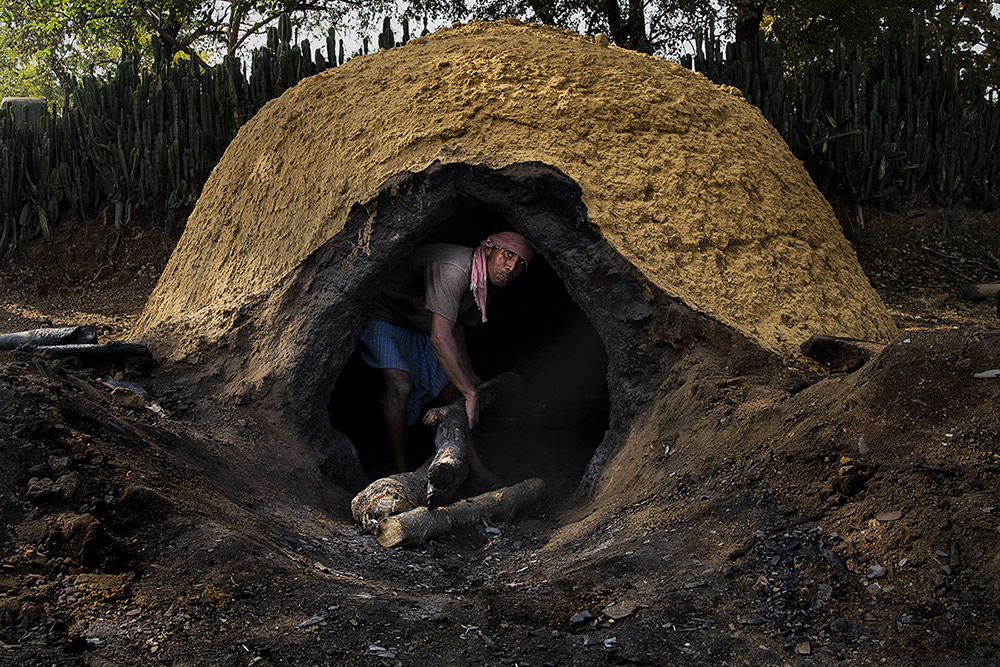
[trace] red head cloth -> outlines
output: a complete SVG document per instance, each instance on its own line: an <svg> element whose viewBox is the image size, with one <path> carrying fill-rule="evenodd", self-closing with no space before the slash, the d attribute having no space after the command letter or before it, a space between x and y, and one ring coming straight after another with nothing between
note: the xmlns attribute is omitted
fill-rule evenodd
<svg viewBox="0 0 1000 667"><path fill-rule="evenodd" d="M535 252L529 241L521 234L509 230L488 236L475 251L473 257L470 284L470 289L474 295L475 301L481 312L482 322L486 322L486 302L488 275L486 252L487 248L502 248L516 252L528 265L534 256Z"/></svg>

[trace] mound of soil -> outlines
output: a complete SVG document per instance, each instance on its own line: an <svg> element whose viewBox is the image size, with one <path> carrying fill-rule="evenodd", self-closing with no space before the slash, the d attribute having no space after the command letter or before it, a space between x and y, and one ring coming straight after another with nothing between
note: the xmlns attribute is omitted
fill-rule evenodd
<svg viewBox="0 0 1000 667"><path fill-rule="evenodd" d="M0 330L7 332L24 330L44 326L83 322L96 324L101 339L124 339L134 325L137 313L141 312L179 237L181 229L169 230L154 220L146 220L126 228L116 228L111 215L101 215L83 224L72 215L66 215L54 229L51 244L36 239L23 243L14 256L0 259L3 282L0 292Z"/></svg>
<svg viewBox="0 0 1000 667"><path fill-rule="evenodd" d="M293 289L286 278L344 231L354 210L364 210L368 225L349 234L356 247L342 263L355 266L382 249L368 243L372 235L387 226L378 194L391 187L412 200L411 209L429 216L433 205L406 187L411 178L445 166L472 165L498 172L537 163L553 169L578 187L587 222L612 252L636 268L653 289L721 322L768 350L788 354L814 332L887 341L896 331L839 230L834 213L774 128L743 98L676 63L607 45L608 41L509 20L473 23L443 30L309 77L268 104L240 130L205 185L183 235L138 325L141 336L155 342L161 355L177 360L212 346L259 312L259 297ZM536 188L514 198L527 202L546 193Z"/></svg>
<svg viewBox="0 0 1000 667"><path fill-rule="evenodd" d="M260 437L253 424L226 413L190 415L187 379L127 366L96 368L14 352L0 354L0 664L597 664L831 664L990 664L1000 651L999 562L1000 379L975 379L975 373L1000 367L1000 333L994 302L964 303L955 296L967 282L999 282L997 218L955 209L915 209L860 226L855 216L842 216L861 259L903 333L871 362L846 375L809 365L776 374L745 359L687 358L650 402L656 414L627 459L609 460L598 502L559 497L507 524L480 523L415 548L385 550L351 523L344 495L333 490L326 506L305 505L264 475L255 486L229 473L219 450L241 436ZM124 241L102 272L91 259L104 242L99 234L66 245L31 244L3 272L0 302L9 330L98 319L112 335L135 320L170 241L144 232ZM142 398L109 386L109 378L143 384ZM500 443L483 454L509 466Z"/></svg>

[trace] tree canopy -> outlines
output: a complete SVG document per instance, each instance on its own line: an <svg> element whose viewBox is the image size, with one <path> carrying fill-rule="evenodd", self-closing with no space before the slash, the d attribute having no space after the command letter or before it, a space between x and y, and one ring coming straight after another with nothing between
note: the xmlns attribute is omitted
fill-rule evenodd
<svg viewBox="0 0 1000 667"><path fill-rule="evenodd" d="M985 0L907 0L901 3L847 3L840 0L402 0L148 0L0 0L0 84L3 94L56 96L73 78L115 63L124 49L150 54L154 36L167 57L186 57L204 66L224 55L243 54L283 12L291 16L294 25L304 28L342 27L348 21L361 28L373 26L378 17L402 12L402 17L447 20L512 16L593 34L603 32L615 45L674 58L691 49L695 33L712 26L716 35L753 48L758 31L764 29L781 44L790 69L826 56L838 34L848 41L870 46L878 32L887 28L898 34L909 34L917 20L925 40L955 51L958 66L975 71L990 88L1000 87L1000 4Z"/></svg>
<svg viewBox="0 0 1000 667"><path fill-rule="evenodd" d="M733 40L751 50L758 31L765 30L781 44L788 64L797 65L827 56L838 35L849 42L872 46L875 35L886 28L901 36L912 33L915 20L922 28L923 38L933 44L955 52L958 66L975 71L983 82L995 88L1000 84L1000 4L986 0L909 0L899 3L844 2L840 0L475 0L470 13L485 19L511 15L589 33L604 32L613 44L675 58L689 45L696 31L713 28L715 35Z"/></svg>
<svg viewBox="0 0 1000 667"><path fill-rule="evenodd" d="M867 46L872 45L874 35L885 29L900 37L912 34L917 26L928 46L936 46L939 50L953 52L960 69L974 71L984 84L996 88L1000 83L997 59L1000 52L1000 11L997 3L984 0L908 0L902 3L845 3L838 0L771 0L762 11L760 27L771 33L783 47L786 64L793 67L823 56L830 51L838 35L847 42Z"/></svg>
<svg viewBox="0 0 1000 667"><path fill-rule="evenodd" d="M164 57L188 57L203 67L222 55L237 55L254 43L281 14L288 14L297 27L336 26L348 16L369 24L375 16L396 9L391 0L0 0L0 84L4 85L3 94L39 94L50 97L73 78L115 63L124 50L144 52L149 57L152 38L158 39Z"/></svg>

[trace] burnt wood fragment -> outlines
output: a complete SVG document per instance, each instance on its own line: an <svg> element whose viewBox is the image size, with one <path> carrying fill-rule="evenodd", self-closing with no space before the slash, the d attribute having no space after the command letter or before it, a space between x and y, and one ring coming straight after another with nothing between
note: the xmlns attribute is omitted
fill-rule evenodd
<svg viewBox="0 0 1000 667"><path fill-rule="evenodd" d="M112 341L104 344L78 344L51 346L19 346L19 350L39 353L44 356L57 358L72 357L95 359L113 359L131 357L150 357L150 353L145 343L134 343L119 341Z"/></svg>
<svg viewBox="0 0 1000 667"><path fill-rule="evenodd" d="M78 326L47 328L0 334L0 350L14 350L22 346L43 347L73 344L97 344L97 333L95 324Z"/></svg>
<svg viewBox="0 0 1000 667"><path fill-rule="evenodd" d="M970 300L982 300L992 296L996 296L1000 295L1000 282L993 284L976 284L967 286L961 290L960 295L963 299Z"/></svg>

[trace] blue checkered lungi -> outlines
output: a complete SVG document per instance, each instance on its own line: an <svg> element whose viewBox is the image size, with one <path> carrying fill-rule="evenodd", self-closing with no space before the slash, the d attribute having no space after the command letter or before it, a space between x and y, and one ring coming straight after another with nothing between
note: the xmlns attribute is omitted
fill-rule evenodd
<svg viewBox="0 0 1000 667"><path fill-rule="evenodd" d="M450 381L439 361L430 342L430 334L394 325L381 321L369 321L363 326L360 336L360 349L362 360L371 367L379 369L391 368L405 371L409 374L413 387L407 407L407 421L411 426L419 418L422 408L438 396Z"/></svg>

